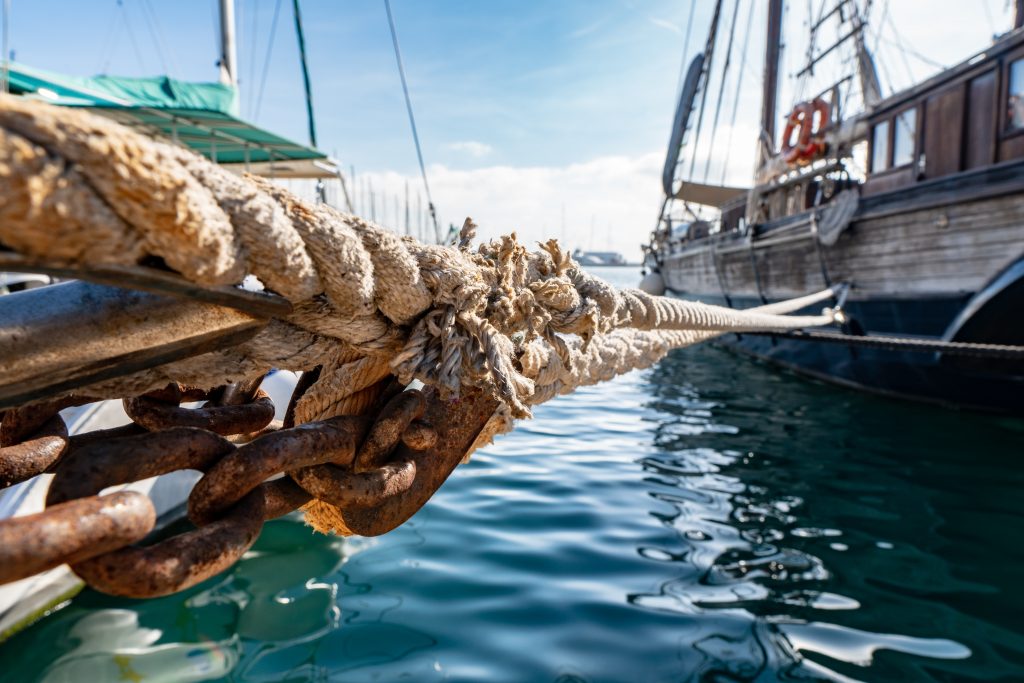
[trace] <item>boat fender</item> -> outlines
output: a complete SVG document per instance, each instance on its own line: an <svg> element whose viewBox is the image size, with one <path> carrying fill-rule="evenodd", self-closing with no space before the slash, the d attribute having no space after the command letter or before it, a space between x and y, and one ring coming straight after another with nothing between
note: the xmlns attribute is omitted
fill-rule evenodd
<svg viewBox="0 0 1024 683"><path fill-rule="evenodd" d="M859 205L859 195L856 189L847 189L840 192L829 202L822 207L820 219L817 225L817 239L821 245L830 247L835 245L841 235L850 225Z"/></svg>
<svg viewBox="0 0 1024 683"><path fill-rule="evenodd" d="M645 276L641 281L639 285L639 289L646 293L657 296L661 296L665 294L666 289L663 277L658 271L652 271Z"/></svg>

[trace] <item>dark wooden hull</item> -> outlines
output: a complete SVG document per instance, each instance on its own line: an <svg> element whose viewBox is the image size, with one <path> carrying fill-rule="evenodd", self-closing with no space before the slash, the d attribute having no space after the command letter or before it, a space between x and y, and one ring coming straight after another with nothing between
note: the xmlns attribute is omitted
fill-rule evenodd
<svg viewBox="0 0 1024 683"><path fill-rule="evenodd" d="M845 306L855 332L935 340L1024 344L1024 173L1024 165L1018 162L918 185L904 191L862 198L852 222L832 247L819 244L812 226L818 217L806 212L756 227L750 234L728 233L686 243L661 256L660 270L669 290L679 295L744 308L814 292L832 284L849 283L853 286ZM963 407L1024 414L1024 364L1018 361L953 357L935 353L906 352L748 335L730 335L722 342L737 349L817 377L868 390Z"/></svg>

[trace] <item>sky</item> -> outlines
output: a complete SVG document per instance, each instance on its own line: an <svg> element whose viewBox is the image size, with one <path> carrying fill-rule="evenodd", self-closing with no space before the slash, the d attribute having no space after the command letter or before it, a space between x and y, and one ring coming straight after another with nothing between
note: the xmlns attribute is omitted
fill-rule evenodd
<svg viewBox="0 0 1024 683"><path fill-rule="evenodd" d="M703 49L714 2L705 0L391 0L433 197L442 223L457 223L472 215L485 239L514 231L527 242L555 237L572 247L618 250L634 261L656 220L661 200L660 177L683 64ZM301 0L319 146L355 173L354 199L357 212L369 216L369 190L373 188L377 222L401 224L406 184L414 209L422 186L382 0ZM17 62L73 75L171 76L196 82L217 80L217 0L12 0L9 43ZM868 46L877 49L883 86L888 93L968 57L1011 26L1007 0L873 0ZM308 141L292 6L290 0L236 0L242 117L299 142ZM724 0L720 41L725 41L735 13L737 29L726 93L740 92L735 117L728 100L714 138L709 167L696 167L695 175L740 184L749 179L758 111L766 0ZM799 36L807 14L808 0L787 1L787 35ZM784 45L783 75L794 73L807 48L794 37ZM779 108L788 110L790 93L784 87Z"/></svg>

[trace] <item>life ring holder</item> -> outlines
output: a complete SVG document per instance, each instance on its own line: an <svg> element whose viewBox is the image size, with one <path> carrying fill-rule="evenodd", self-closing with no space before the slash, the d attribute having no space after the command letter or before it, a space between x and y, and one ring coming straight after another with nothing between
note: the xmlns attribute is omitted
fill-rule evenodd
<svg viewBox="0 0 1024 683"><path fill-rule="evenodd" d="M819 97L811 101L798 103L788 116L782 139L782 155L787 164L796 165L808 163L826 151L827 146L824 140L824 132L830 121L831 109L828 103Z"/></svg>

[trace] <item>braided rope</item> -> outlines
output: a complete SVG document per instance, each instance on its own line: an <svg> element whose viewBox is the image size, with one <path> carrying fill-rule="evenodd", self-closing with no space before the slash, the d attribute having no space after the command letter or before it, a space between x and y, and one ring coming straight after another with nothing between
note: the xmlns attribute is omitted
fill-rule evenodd
<svg viewBox="0 0 1024 683"><path fill-rule="evenodd" d="M455 395L464 384L480 387L497 397L513 417L529 416L529 406L579 386L652 363L669 350L725 332L792 330L831 323L831 315L787 316L780 313L804 307L771 306L740 311L617 289L580 269L554 240L531 253L511 236L470 249L474 226L467 220L460 248L425 245L321 204L310 205L263 179L233 174L182 148L144 137L109 120L80 111L7 96L0 97L0 243L20 253L61 266L132 265L155 258L199 285L239 284L249 274L294 303L294 314L273 322L248 343L90 387L90 394L115 396L136 395L172 380L209 387L252 377L272 367L300 370L329 365L303 411L306 420L326 416L391 372L405 382L418 379Z"/></svg>

